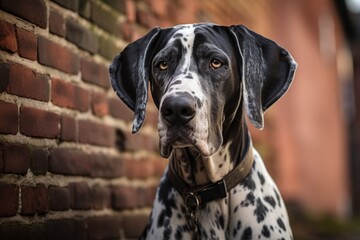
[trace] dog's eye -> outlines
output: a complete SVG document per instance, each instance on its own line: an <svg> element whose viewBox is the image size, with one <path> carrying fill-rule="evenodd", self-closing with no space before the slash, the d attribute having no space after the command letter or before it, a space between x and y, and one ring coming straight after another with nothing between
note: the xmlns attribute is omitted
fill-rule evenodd
<svg viewBox="0 0 360 240"><path fill-rule="evenodd" d="M212 59L210 63L210 67L213 69L219 69L222 65L223 63L218 59Z"/></svg>
<svg viewBox="0 0 360 240"><path fill-rule="evenodd" d="M158 63L158 68L162 71L163 71L167 70L168 66L167 62L165 61L160 61L162 62Z"/></svg>

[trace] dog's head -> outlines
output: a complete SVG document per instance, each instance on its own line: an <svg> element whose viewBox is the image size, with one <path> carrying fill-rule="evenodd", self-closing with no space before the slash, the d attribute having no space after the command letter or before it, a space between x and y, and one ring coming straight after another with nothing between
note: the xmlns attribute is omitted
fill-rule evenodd
<svg viewBox="0 0 360 240"><path fill-rule="evenodd" d="M110 74L112 86L117 94L135 114L133 125L133 134L139 130L145 118L145 109L148 97L148 83L150 79L151 91L155 103L159 109L159 130L161 155L165 157L169 156L173 148L195 147L200 154L206 157L210 156L216 152L223 143L223 125L225 121L233 121L243 98L247 114L250 120L255 127L262 129L264 125L263 115L266 110L287 91L292 81L297 65L289 53L272 41L261 36L240 25L228 27L211 24L192 24L190 25L181 25L165 29L155 28L142 38L128 45L113 61L110 67Z"/></svg>

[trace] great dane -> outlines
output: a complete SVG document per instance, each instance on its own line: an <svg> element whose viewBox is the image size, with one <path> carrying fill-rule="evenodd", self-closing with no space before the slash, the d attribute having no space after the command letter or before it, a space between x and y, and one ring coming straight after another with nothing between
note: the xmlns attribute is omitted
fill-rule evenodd
<svg viewBox="0 0 360 240"><path fill-rule="evenodd" d="M110 67L110 76L113 89L125 104L134 111L133 134L139 130L145 118L145 110L148 98L148 85L149 81L153 99L159 110L158 127L160 143L160 154L169 160L169 164L160 182L148 224L143 232L142 239L293 239L292 232L289 222L286 208L276 185L268 173L258 152L253 148L246 122L246 114L252 125L261 130L264 126L263 113L287 91L293 79L297 65L289 53L274 42L255 33L242 25L222 26L208 23L180 25L166 29L155 28L143 37L127 46L113 61Z"/></svg>

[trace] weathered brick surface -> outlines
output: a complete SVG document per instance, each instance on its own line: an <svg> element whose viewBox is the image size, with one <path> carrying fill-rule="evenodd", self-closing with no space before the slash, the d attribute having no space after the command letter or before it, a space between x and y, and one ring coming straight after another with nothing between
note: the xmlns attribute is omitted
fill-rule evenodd
<svg viewBox="0 0 360 240"><path fill-rule="evenodd" d="M86 240L87 238L87 233L86 224L84 219L57 219L55 220L49 220L44 223L45 238L43 239L59 240L70 239L82 240Z"/></svg>
<svg viewBox="0 0 360 240"><path fill-rule="evenodd" d="M47 66L52 67L64 72L72 74L77 74L79 69L79 58L76 54L66 47L60 45L42 36L38 36L38 59L39 63Z"/></svg>
<svg viewBox="0 0 360 240"><path fill-rule="evenodd" d="M1 20L0 21L0 49L5 50L12 53L16 52L17 48L16 36L15 31L15 27L11 24L5 21Z"/></svg>
<svg viewBox="0 0 360 240"><path fill-rule="evenodd" d="M17 41L18 49L18 54L22 57L32 60L36 60L37 58L37 40L36 36L33 32L25 30L20 28L16 28Z"/></svg>
<svg viewBox="0 0 360 240"><path fill-rule="evenodd" d="M30 152L29 148L25 145L15 144L5 143L3 149L3 169L4 173L21 174L26 174L30 166Z"/></svg>
<svg viewBox="0 0 360 240"><path fill-rule="evenodd" d="M49 77L46 75L37 73L34 71L22 65L13 63L14 64L10 64L9 73L9 77L8 92L15 95L42 101L49 101L50 92Z"/></svg>
<svg viewBox="0 0 360 240"><path fill-rule="evenodd" d="M82 112L86 112L89 108L90 98L90 93L86 90L70 82L66 82L59 79L52 78L52 82L51 91L52 95L51 96L51 101L56 105L73 109L76 109Z"/></svg>
<svg viewBox="0 0 360 240"><path fill-rule="evenodd" d="M116 12L103 7L102 6L99 2L94 1L92 4L91 15L91 19L94 23L98 25L103 29L107 31L116 35L119 33L119 27L118 20L119 14Z"/></svg>
<svg viewBox="0 0 360 240"><path fill-rule="evenodd" d="M79 3L79 0L53 0L51 1L55 2L60 5L64 7L73 11L77 11Z"/></svg>
<svg viewBox="0 0 360 240"><path fill-rule="evenodd" d="M17 185L13 184L8 184L0 183L0 203L1 201L0 208L0 217L7 217L16 215L18 208L18 204L19 188Z"/></svg>
<svg viewBox="0 0 360 240"><path fill-rule="evenodd" d="M45 175L48 169L48 156L49 154L47 150L40 148L33 148L32 150L31 148L30 167L30 168L34 175Z"/></svg>
<svg viewBox="0 0 360 240"><path fill-rule="evenodd" d="M8 63L0 62L0 79L1 77L2 81L0 81L0 93L6 90L7 86L8 86L9 78L9 69L10 67Z"/></svg>
<svg viewBox="0 0 360 240"><path fill-rule="evenodd" d="M50 8L49 26L49 32L57 35L61 37L64 37L66 33L65 22L65 20L63 16L57 10L51 9Z"/></svg>
<svg viewBox="0 0 360 240"><path fill-rule="evenodd" d="M18 108L16 104L0 101L0 133L9 134L16 134L18 131Z"/></svg>
<svg viewBox="0 0 360 240"><path fill-rule="evenodd" d="M59 148L51 151L49 161L49 171L55 173L69 175L74 175L85 176L90 174L91 166L92 162L90 156L79 150Z"/></svg>
<svg viewBox="0 0 360 240"><path fill-rule="evenodd" d="M144 229L149 219L147 218L150 218L146 215L143 215L137 214L135 215L125 215L123 218L123 225L125 233L126 238L129 239L138 238L140 234L139 231L140 229Z"/></svg>
<svg viewBox="0 0 360 240"><path fill-rule="evenodd" d="M90 29L88 29L82 26L75 20L71 18L68 18L66 22L66 39L75 44L82 49L88 51L93 54L97 52L98 46L98 39L95 33Z"/></svg>
<svg viewBox="0 0 360 240"><path fill-rule="evenodd" d="M132 121L134 117L134 113L122 102L121 102L119 98L110 98L108 101L109 107L109 111L110 115L116 118L121 119L127 122L128 122Z"/></svg>
<svg viewBox="0 0 360 240"><path fill-rule="evenodd" d="M35 214L37 209L37 205L35 193L35 188L31 186L21 186L21 209L20 214L25 215L33 215Z"/></svg>
<svg viewBox="0 0 360 240"><path fill-rule="evenodd" d="M60 136L62 140L67 141L77 141L77 123L75 119L69 116L65 115L64 115L62 116L61 117L61 132Z"/></svg>
<svg viewBox="0 0 360 240"><path fill-rule="evenodd" d="M83 182L79 182L81 183L72 183L69 185L71 193L72 201L72 206L71 208L75 210L87 210L91 208L92 204L91 194L91 190L87 183Z"/></svg>
<svg viewBox="0 0 360 240"><path fill-rule="evenodd" d="M109 89L110 85L108 69L106 66L99 64L89 59L82 59L81 62L81 72L82 80L86 82L92 83L107 89L108 87Z"/></svg>
<svg viewBox="0 0 360 240"><path fill-rule="evenodd" d="M14 0L12 1L0 1L0 9L2 9L17 16L37 25L43 28L46 28L47 24L47 11L45 2L42 0L34 0L30 1L24 0Z"/></svg>
<svg viewBox="0 0 360 240"><path fill-rule="evenodd" d="M111 192L109 187L107 186L96 185L91 188L91 196L92 208L96 210L104 209L106 208L110 208L111 206Z"/></svg>
<svg viewBox="0 0 360 240"><path fill-rule="evenodd" d="M37 212L40 216L49 212L49 203L48 190L45 184L37 184L35 190L36 200L37 208Z"/></svg>
<svg viewBox="0 0 360 240"><path fill-rule="evenodd" d="M62 211L70 209L71 205L71 197L69 188L67 187L49 186L48 189L49 205L49 209L55 211Z"/></svg>
<svg viewBox="0 0 360 240"><path fill-rule="evenodd" d="M53 138L57 138L59 135L59 130L60 116L55 113L38 109L22 106L20 108L20 132L25 135L34 137Z"/></svg>
<svg viewBox="0 0 360 240"><path fill-rule="evenodd" d="M123 159L121 158L114 157L110 157L105 155L97 154L99 155L92 155L91 157L92 161L91 170L91 177L114 178L123 176L125 171Z"/></svg>
<svg viewBox="0 0 360 240"><path fill-rule="evenodd" d="M22 224L18 222L12 222L8 223L2 224L0 226L0 239L13 240L19 240L28 239L29 237L29 230L26 225Z"/></svg>
<svg viewBox="0 0 360 240"><path fill-rule="evenodd" d="M122 223L121 218L116 216L105 216L101 217L96 217L90 218L87 220L88 230L88 238L89 240L110 239L119 239L120 237L120 233L119 229L121 229Z"/></svg>
<svg viewBox="0 0 360 240"><path fill-rule="evenodd" d="M92 92L91 97L91 108L94 115L101 117L108 115L109 110L108 106L108 102L105 94L104 94L100 92Z"/></svg>
<svg viewBox="0 0 360 240"><path fill-rule="evenodd" d="M114 58L121 50L116 44L113 39L110 38L105 36L100 36L99 39L99 48L98 50L99 54L109 60L113 60Z"/></svg>
<svg viewBox="0 0 360 240"><path fill-rule="evenodd" d="M139 193L137 188L126 186L114 186L112 190L112 206L114 209L121 210L132 208L135 208L139 206Z"/></svg>
<svg viewBox="0 0 360 240"><path fill-rule="evenodd" d="M105 146L110 147L114 145L115 139L115 133L114 129L106 125L87 120L79 120L78 122L79 134L79 142L84 143L102 146Z"/></svg>

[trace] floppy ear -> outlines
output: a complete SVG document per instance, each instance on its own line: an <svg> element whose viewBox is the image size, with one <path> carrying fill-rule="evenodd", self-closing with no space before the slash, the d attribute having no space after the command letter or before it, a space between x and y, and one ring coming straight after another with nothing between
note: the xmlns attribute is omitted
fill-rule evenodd
<svg viewBox="0 0 360 240"><path fill-rule="evenodd" d="M145 117L145 110L148 97L148 91L149 71L150 59L152 50L151 46L160 31L160 28L155 28L143 37L130 44L118 55L114 59L109 68L111 84L115 92L120 98L130 109L134 111L134 117L132 131L134 134L140 129Z"/></svg>
<svg viewBox="0 0 360 240"><path fill-rule="evenodd" d="M250 120L256 128L261 129L265 126L263 116L264 112L286 92L292 82L297 65L291 55L284 49L279 46L274 42L255 33L243 26L239 25L237 26L231 26L230 29L235 38L241 59L242 63L242 71L243 93L245 101L247 113Z"/></svg>

